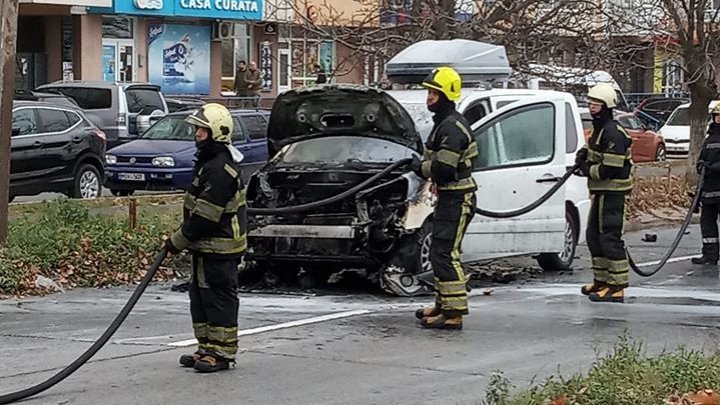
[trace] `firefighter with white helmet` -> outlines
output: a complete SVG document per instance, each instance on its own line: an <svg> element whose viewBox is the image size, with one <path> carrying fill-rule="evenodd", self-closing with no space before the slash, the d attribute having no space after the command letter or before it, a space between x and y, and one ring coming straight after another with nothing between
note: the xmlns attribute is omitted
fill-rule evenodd
<svg viewBox="0 0 720 405"><path fill-rule="evenodd" d="M704 142L697 164L697 171L699 175L705 167L705 175L703 187L701 191L701 216L700 220L702 239L702 257L692 258L691 263L698 265L717 265L720 251L720 240L718 236L718 217L720 213L720 103L711 110L712 120L708 128L708 135Z"/></svg>
<svg viewBox="0 0 720 405"><path fill-rule="evenodd" d="M634 168L631 156L632 139L627 133L613 118L613 110L617 104L617 94L610 84L598 84L590 89L587 95L589 102L589 108L593 121L593 131L588 143L577 153L576 162L579 166L577 174L588 177L588 186L591 198L591 207L586 238L592 258L593 282L582 287L581 292L595 302L624 302L624 290L628 285L629 265L622 236L626 200L632 189Z"/></svg>
<svg viewBox="0 0 720 405"><path fill-rule="evenodd" d="M180 356L181 365L194 368L200 372L214 372L228 368L234 361L237 350L237 319L238 315L237 280L237 263L246 251L246 219L245 194L239 165L243 155L232 146L233 118L225 106L211 102L190 115L185 121L194 126L197 150L194 177L185 195L183 211L184 221L179 229L166 241L166 250L172 254L177 254L186 249L192 253L192 276L189 290L191 315L195 337L199 340L196 353Z"/></svg>

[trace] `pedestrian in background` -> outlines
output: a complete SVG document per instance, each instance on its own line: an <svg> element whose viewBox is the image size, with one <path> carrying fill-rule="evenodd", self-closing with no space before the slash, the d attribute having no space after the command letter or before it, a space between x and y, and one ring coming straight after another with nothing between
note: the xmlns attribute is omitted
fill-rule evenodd
<svg viewBox="0 0 720 405"><path fill-rule="evenodd" d="M262 85L262 80L261 73L257 67L256 62L252 61L250 65L249 69L245 72L244 79L247 85L248 93L248 97L253 97L252 106L257 107L259 103L260 93Z"/></svg>

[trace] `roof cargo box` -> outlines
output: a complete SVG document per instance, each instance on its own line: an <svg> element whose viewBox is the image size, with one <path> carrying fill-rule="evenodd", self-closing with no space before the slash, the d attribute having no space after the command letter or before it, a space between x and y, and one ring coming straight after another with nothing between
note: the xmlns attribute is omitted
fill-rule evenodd
<svg viewBox="0 0 720 405"><path fill-rule="evenodd" d="M453 39L455 40L427 40L416 43L408 47L399 53L386 64L386 77L392 82L402 84L420 83L433 69L442 66L451 66L461 75L464 83L489 82L508 79L512 71L510 67L504 47L471 40Z"/></svg>

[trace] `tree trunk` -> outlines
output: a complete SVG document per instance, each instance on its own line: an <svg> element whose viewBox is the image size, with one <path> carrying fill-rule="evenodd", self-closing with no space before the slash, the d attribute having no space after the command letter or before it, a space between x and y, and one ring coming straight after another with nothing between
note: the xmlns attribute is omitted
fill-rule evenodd
<svg viewBox="0 0 720 405"><path fill-rule="evenodd" d="M2 0L2 5L0 9L0 245L5 243L7 239L9 186L10 158L10 139L12 131L12 107L15 89L15 64L17 29L18 0Z"/></svg>

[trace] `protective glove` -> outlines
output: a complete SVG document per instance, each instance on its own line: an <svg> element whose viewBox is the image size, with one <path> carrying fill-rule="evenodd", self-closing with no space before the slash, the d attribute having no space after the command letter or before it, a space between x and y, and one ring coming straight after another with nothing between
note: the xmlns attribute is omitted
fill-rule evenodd
<svg viewBox="0 0 720 405"><path fill-rule="evenodd" d="M588 177L590 172L590 163L586 161L575 162L578 166L579 167L575 170L574 174L581 177Z"/></svg>
<svg viewBox="0 0 720 405"><path fill-rule="evenodd" d="M702 160L698 160L697 164L696 165L696 169L698 174L701 174L703 168L707 168L707 166L708 166L706 162ZM707 172L707 169L706 170Z"/></svg>
<svg viewBox="0 0 720 405"><path fill-rule="evenodd" d="M170 238L166 238L168 239L165 239L164 246L167 251L168 252L174 255L178 255L182 251L175 247Z"/></svg>
<svg viewBox="0 0 720 405"><path fill-rule="evenodd" d="M410 164L410 169L419 176L422 177L422 163L418 156L414 155L412 158L412 162Z"/></svg>
<svg viewBox="0 0 720 405"><path fill-rule="evenodd" d="M575 164L585 162L587 161L588 149L584 147L580 149L576 152Z"/></svg>

